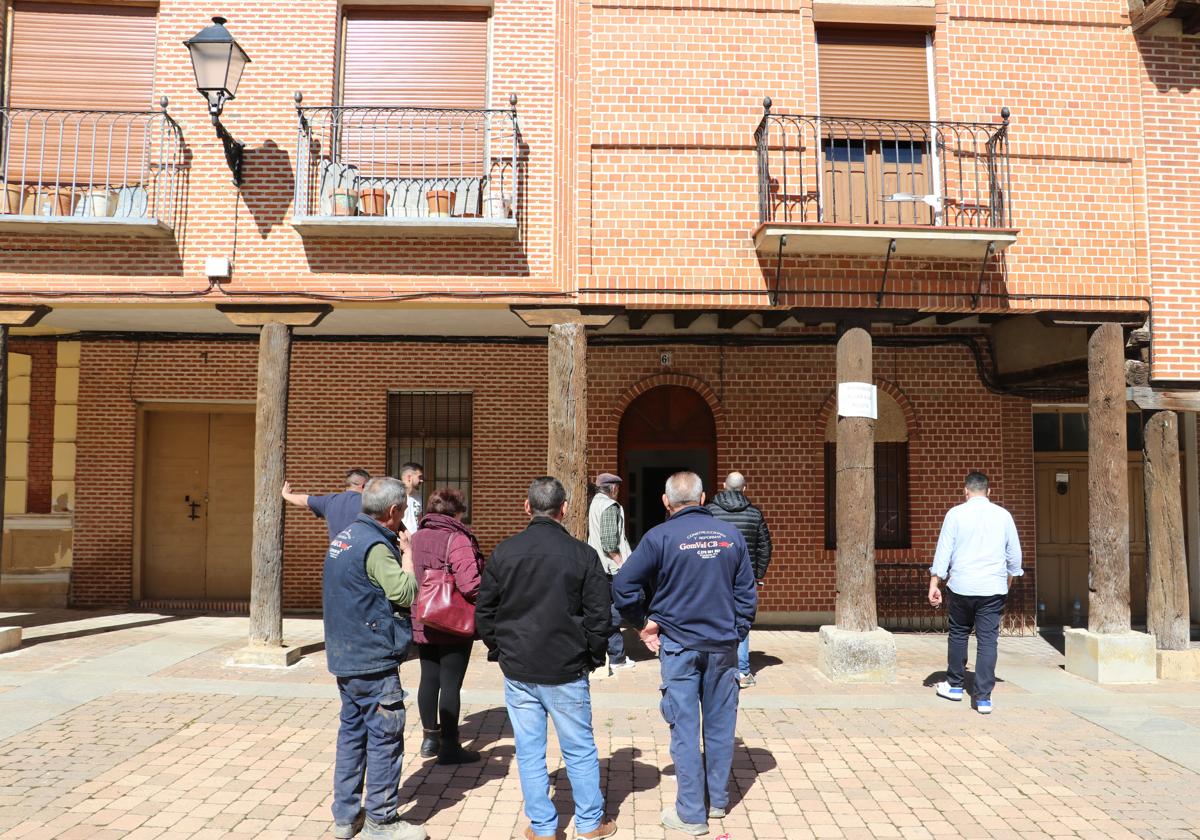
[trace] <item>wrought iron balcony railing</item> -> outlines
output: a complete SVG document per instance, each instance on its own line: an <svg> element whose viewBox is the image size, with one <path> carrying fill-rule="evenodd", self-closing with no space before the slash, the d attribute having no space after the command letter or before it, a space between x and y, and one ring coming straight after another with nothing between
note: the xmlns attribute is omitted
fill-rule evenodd
<svg viewBox="0 0 1200 840"><path fill-rule="evenodd" d="M184 149L181 127L166 113L167 99L162 99L162 111L127 111L0 108L0 225L36 229L39 224L68 226L73 229L125 228L125 233L137 228L168 231L174 227L183 191Z"/></svg>
<svg viewBox="0 0 1200 840"><path fill-rule="evenodd" d="M478 109L350 106L302 107L297 95L299 134L294 202L295 224L303 231L333 235L355 228L400 234L515 236L520 200L520 136L514 96L509 109Z"/></svg>
<svg viewBox="0 0 1200 840"><path fill-rule="evenodd" d="M918 122L771 113L769 98L755 136L758 156L760 220L763 224L796 223L998 229L1013 227L1009 200L1008 111L1004 108L1002 123Z"/></svg>

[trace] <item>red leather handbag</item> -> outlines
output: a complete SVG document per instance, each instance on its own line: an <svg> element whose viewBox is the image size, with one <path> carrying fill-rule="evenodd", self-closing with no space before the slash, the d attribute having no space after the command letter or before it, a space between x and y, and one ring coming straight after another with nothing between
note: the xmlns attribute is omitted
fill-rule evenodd
<svg viewBox="0 0 1200 840"><path fill-rule="evenodd" d="M475 634L475 606L467 601L458 588L449 561L450 543L454 535L447 538L444 567L439 569L427 569L411 611L413 620L436 630L469 638Z"/></svg>

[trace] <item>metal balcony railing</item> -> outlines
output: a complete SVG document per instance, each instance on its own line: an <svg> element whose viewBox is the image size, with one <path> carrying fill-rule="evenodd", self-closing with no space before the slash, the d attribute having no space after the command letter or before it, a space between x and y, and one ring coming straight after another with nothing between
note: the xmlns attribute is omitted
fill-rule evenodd
<svg viewBox="0 0 1200 840"><path fill-rule="evenodd" d="M181 128L166 112L167 100L162 100L162 111L62 110L14 108L0 108L0 220L111 223L152 223L168 229L173 228L183 190L184 149Z"/></svg>
<svg viewBox="0 0 1200 840"><path fill-rule="evenodd" d="M515 95L509 109L478 109L356 106L302 107L297 95L299 131L295 188L295 215L298 222L310 219L366 223L365 217L375 217L372 221L443 223L463 226L514 223L521 199L518 165L521 151Z"/></svg>
<svg viewBox="0 0 1200 840"><path fill-rule="evenodd" d="M1008 110L1002 110L1002 123L919 122L771 113L769 99L764 102L764 115L755 133L758 159L760 223L821 223L833 225L928 226L1003 229L1013 227L1009 197Z"/></svg>

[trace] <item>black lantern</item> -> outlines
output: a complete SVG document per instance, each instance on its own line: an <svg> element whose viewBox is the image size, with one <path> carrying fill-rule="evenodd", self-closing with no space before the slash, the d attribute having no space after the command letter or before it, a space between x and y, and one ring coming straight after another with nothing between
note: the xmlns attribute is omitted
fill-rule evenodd
<svg viewBox="0 0 1200 840"><path fill-rule="evenodd" d="M185 43L190 53L198 91L206 97L212 122L224 146L227 162L234 176L234 183L240 186L243 144L233 139L219 119L225 103L234 99L243 72L250 59L225 27L226 19L214 16L212 25L206 27Z"/></svg>

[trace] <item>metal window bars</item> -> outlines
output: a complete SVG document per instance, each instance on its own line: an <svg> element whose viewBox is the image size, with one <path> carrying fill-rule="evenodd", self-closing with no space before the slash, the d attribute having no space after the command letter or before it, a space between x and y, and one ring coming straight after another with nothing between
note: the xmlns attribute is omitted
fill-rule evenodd
<svg viewBox="0 0 1200 840"><path fill-rule="evenodd" d="M758 161L760 223L818 223L848 225L935 226L979 228L1012 228L1009 188L1008 109L1003 109L1001 123L925 122L772 113L769 98L755 135Z"/></svg>
<svg viewBox="0 0 1200 840"><path fill-rule="evenodd" d="M0 108L0 214L23 218L67 217L80 221L103 219L156 222L169 228L174 226L183 192L182 180L185 160L182 129L168 114L165 96L158 111L66 110L31 108Z"/></svg>
<svg viewBox="0 0 1200 840"><path fill-rule="evenodd" d="M400 219L514 219L519 208L521 144L515 96L510 98L510 109L340 106L305 107L297 93L298 141L294 204L296 218L378 216Z"/></svg>

